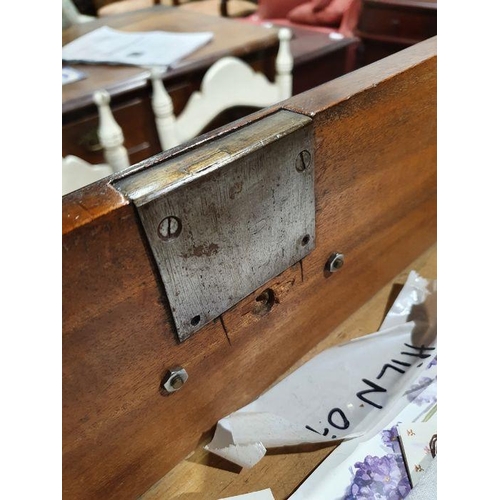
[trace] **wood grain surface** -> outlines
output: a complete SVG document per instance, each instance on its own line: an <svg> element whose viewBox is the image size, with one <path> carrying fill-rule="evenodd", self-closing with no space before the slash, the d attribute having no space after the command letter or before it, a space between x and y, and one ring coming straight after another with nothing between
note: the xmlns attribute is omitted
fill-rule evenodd
<svg viewBox="0 0 500 500"><path fill-rule="evenodd" d="M363 304L436 241L436 42L435 38L284 102L282 108L313 117L315 144L316 249L297 266L275 278L183 343L176 342L168 303L159 283L157 271L133 206L104 181L63 198L63 328L63 497L75 499L101 498L137 498L206 439L217 420L254 399ZM190 377L182 390L165 398L159 385L168 368L183 365ZM209 135L132 167L124 177L211 139ZM329 276L323 271L327 258L335 250L345 253L345 265L339 272ZM280 295L280 301L264 311L256 299L268 288ZM245 124L241 122L211 134L215 138ZM265 120L271 110L247 118ZM338 332L331 343L340 342L344 337Z"/></svg>

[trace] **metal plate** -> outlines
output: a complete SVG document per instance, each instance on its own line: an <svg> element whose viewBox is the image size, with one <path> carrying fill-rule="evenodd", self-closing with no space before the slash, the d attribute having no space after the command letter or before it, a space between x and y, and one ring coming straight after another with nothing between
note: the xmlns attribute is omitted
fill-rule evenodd
<svg viewBox="0 0 500 500"><path fill-rule="evenodd" d="M289 112L282 111L189 153L192 163L201 162L203 166L191 165L189 178L157 190L158 196L148 187L123 183L117 186L135 200L164 284L180 341L184 340L246 296L311 252L315 244L314 166L311 119ZM190 160L183 157L169 162L186 165ZM172 175L172 167L167 172Z"/></svg>

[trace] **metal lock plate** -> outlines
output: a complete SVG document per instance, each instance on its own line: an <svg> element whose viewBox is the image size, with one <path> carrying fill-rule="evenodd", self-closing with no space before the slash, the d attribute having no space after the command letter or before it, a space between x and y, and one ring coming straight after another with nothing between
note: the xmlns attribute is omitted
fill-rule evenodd
<svg viewBox="0 0 500 500"><path fill-rule="evenodd" d="M286 111L279 112L159 165L116 181L115 186L136 204L168 297L180 342L184 340L252 292L311 252L315 244L314 166L311 118Z"/></svg>

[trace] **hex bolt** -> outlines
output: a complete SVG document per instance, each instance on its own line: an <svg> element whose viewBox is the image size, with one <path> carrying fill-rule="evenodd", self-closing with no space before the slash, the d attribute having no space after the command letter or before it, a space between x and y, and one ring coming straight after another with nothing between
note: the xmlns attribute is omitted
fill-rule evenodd
<svg viewBox="0 0 500 500"><path fill-rule="evenodd" d="M162 386L168 393L172 393L178 391L187 382L188 376L186 370L181 367L174 367L169 370L163 380Z"/></svg>
<svg viewBox="0 0 500 500"><path fill-rule="evenodd" d="M325 268L328 272L333 273L339 270L344 264L344 257L343 253L335 252L329 258L326 263Z"/></svg>
<svg viewBox="0 0 500 500"><path fill-rule="evenodd" d="M311 162L311 155L309 151L305 150L304 150L299 153L299 154L296 159L295 163L295 167L298 172L302 172L308 168Z"/></svg>
<svg viewBox="0 0 500 500"><path fill-rule="evenodd" d="M169 240L178 237L181 232L182 228L182 224L179 218L172 216L168 216L161 221L158 226L158 236L163 240Z"/></svg>

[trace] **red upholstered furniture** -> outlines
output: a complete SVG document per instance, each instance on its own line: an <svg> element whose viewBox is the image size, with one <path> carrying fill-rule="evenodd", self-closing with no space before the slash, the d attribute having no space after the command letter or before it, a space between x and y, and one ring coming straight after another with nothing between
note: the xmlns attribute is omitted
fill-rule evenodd
<svg viewBox="0 0 500 500"><path fill-rule="evenodd" d="M347 37L352 37L358 21L361 5L361 0L259 0L257 13L245 19L257 23L271 22L278 25L294 27L307 27L317 31L330 33L335 32Z"/></svg>

